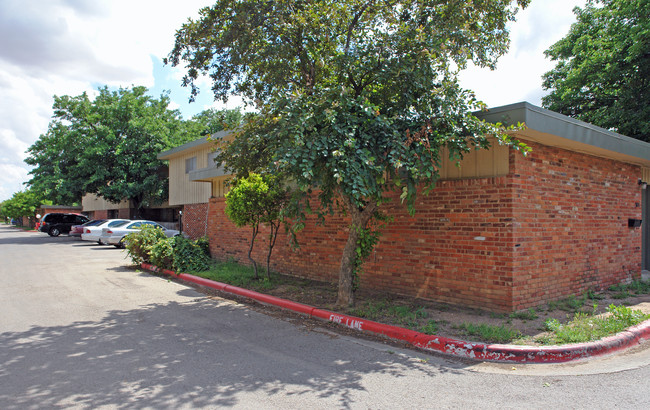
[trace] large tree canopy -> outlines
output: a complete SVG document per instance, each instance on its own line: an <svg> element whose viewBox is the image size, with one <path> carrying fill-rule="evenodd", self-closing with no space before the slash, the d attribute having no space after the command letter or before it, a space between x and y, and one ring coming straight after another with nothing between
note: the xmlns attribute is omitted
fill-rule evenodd
<svg viewBox="0 0 650 410"><path fill-rule="evenodd" d="M226 99L233 94L241 95L257 107L259 115L247 122L232 144L224 148L221 158L236 173L265 172L285 173L298 185L301 205L308 208L311 188L318 187L320 212L332 211L338 202L351 219L348 239L342 256L339 280L339 304L353 303L352 282L359 257L368 253L361 247L374 241L365 240L381 203L387 201L392 190L398 189L406 202L412 206L420 182L432 189L438 177L441 147L447 147L452 157L457 159L470 149L488 146L487 134L496 135L509 143L503 129L480 121L471 112L484 106L469 92L459 86L455 73L470 60L480 66L492 67L508 47L507 24L529 0L473 0L445 1L439 0L385 1L365 0L285 1L219 0L214 6L202 9L198 20L186 23L176 34L176 43L167 61L174 65L185 63L187 68L184 84L192 87L193 96L198 92L195 82L202 75L212 76L215 99Z"/></svg>
<svg viewBox="0 0 650 410"><path fill-rule="evenodd" d="M197 137L202 129L199 123L183 121L177 111L168 109L169 99L164 95L157 99L147 95L145 86L112 91L105 87L99 89L99 95L92 101L87 95L55 97L54 115L47 131L28 149L29 157L24 161L35 167L31 172L33 176L28 184L44 192L51 199L60 203L78 202L83 194L94 193L113 202L119 202L126 198L131 200L137 213L143 204L160 202L166 199L167 185L167 175L156 155L160 152L188 141Z"/></svg>
<svg viewBox="0 0 650 410"><path fill-rule="evenodd" d="M547 108L605 128L614 130L628 136L650 142L650 0L588 0L585 7L573 9L577 19L566 36L546 51L546 55L558 63L556 67L544 75L543 87L551 92L543 98L543 105Z"/></svg>

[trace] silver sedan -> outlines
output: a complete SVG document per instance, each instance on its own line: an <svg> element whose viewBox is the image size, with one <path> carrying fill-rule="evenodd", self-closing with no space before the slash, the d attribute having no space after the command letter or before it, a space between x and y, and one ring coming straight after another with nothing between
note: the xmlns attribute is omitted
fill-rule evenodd
<svg viewBox="0 0 650 410"><path fill-rule="evenodd" d="M111 228L123 223L129 222L129 219L108 219L97 225L93 226L85 225L81 236L81 240L86 241L97 242L101 244L100 239L101 234L103 228Z"/></svg>
<svg viewBox="0 0 650 410"><path fill-rule="evenodd" d="M156 222L147 220L136 220L132 221L128 221L109 228L102 228L102 233L99 239L100 243L112 245L119 248L124 248L125 246L124 240L127 235L141 229L143 226L148 225L159 227L167 237L172 237L180 234L179 230L168 229Z"/></svg>

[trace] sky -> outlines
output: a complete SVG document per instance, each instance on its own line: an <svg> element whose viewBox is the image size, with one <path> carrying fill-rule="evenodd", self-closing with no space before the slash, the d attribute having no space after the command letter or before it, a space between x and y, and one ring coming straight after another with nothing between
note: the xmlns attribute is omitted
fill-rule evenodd
<svg viewBox="0 0 650 410"><path fill-rule="evenodd" d="M156 98L166 91L170 92L171 108L178 108L186 119L209 107L224 108L223 104L214 102L207 82L200 84L202 92L194 103L188 103L189 89L181 87L182 69L165 66L161 61L172 49L176 30L189 18L197 18L199 8L213 4L209 0L0 0L0 201L10 198L14 193L25 189L24 182L28 181L30 168L24 162L26 151L46 131L52 116L53 95L78 95L85 91L94 96L99 86L119 87L146 86ZM460 74L461 85L476 92L478 98L492 107L524 101L541 106L541 97L547 93L541 87L541 75L553 68L554 63L544 58L544 50L564 36L575 19L572 8L584 5L585 0L532 0L530 6L518 15L517 21L510 25L511 44L510 51L500 59L496 70L469 68ZM225 108L236 108L241 102L232 98Z"/></svg>

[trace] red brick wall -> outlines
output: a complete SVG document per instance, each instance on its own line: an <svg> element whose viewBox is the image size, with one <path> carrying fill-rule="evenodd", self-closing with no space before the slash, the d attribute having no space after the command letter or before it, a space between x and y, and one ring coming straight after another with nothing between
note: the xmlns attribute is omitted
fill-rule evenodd
<svg viewBox="0 0 650 410"><path fill-rule="evenodd" d="M511 263L504 262L511 247L512 202L509 196L511 188L507 177L452 181L441 181L435 191L418 199L415 216L411 217L396 195L392 204L385 208L395 218L384 230L380 242L364 267L361 277L362 286L451 303L509 311L512 292ZM312 216L299 236L300 247L297 251L290 248L287 235L281 232L272 257L272 269L295 275L336 282L341 255L347 236L347 223L342 217L329 217L325 226L318 225ZM234 258L246 263L250 228L236 228L224 214L225 200L212 198L210 202L209 231L212 254L219 259ZM268 230L260 230L252 257L261 264L265 263Z"/></svg>
<svg viewBox="0 0 650 410"><path fill-rule="evenodd" d="M98 211L93 211L92 216L93 219L108 219L108 210L96 210Z"/></svg>
<svg viewBox="0 0 650 410"><path fill-rule="evenodd" d="M512 152L510 158L510 174L504 177L441 181L432 193L418 198L415 214L412 218L396 197L384 209L395 218L385 230L361 277L361 286L450 303L501 311L517 310L623 280L640 272L641 254L641 231L627 227L627 218L641 218L641 191L636 182L641 173L638 167L577 153L530 143L534 150L528 157ZM317 225L314 218L308 219L305 229L299 234L300 250L290 250L287 235L281 232L272 259L272 269L295 275L336 282L342 249L347 237L347 223L342 217L329 217L325 226ZM251 228L236 228L224 214L224 199L212 198L209 204L208 228L212 254L219 259L235 258L245 263ZM263 266L265 262L268 232L262 229L257 239L253 257Z"/></svg>
<svg viewBox="0 0 650 410"><path fill-rule="evenodd" d="M63 206L52 208L45 206L40 209L40 214L43 216L48 213L80 213L82 212L82 208L73 206L68 208Z"/></svg>
<svg viewBox="0 0 650 410"><path fill-rule="evenodd" d="M639 275L641 270L641 228L628 228L628 218L641 218L641 187L637 184L642 171L637 166L531 143L532 151L527 158L517 155L511 158L515 165L514 191L516 223L514 233L514 307L521 308L583 292L589 289L599 289Z"/></svg>
<svg viewBox="0 0 650 410"><path fill-rule="evenodd" d="M183 232L184 232L194 239L207 235L208 203L203 203L199 204L186 204L183 208Z"/></svg>

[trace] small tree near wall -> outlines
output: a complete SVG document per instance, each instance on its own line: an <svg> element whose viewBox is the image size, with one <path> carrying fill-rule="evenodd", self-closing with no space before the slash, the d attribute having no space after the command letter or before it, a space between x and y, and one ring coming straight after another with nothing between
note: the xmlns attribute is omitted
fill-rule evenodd
<svg viewBox="0 0 650 410"><path fill-rule="evenodd" d="M266 273L268 279L270 279L270 259L282 218L281 212L288 196L287 190L283 188L276 177L269 175L252 174L244 178L239 178L234 181L231 189L226 195L226 207L225 211L228 216L238 227L251 226L252 232L248 254L249 259L253 265L255 272L255 278L258 279L257 264L251 255L256 237L259 231L260 222L270 227Z"/></svg>

